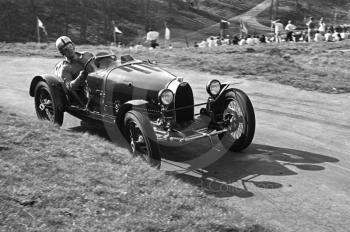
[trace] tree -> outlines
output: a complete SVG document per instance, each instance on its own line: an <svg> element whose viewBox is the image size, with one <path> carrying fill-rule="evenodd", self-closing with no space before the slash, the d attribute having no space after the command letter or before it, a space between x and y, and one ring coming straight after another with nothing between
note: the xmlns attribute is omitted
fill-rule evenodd
<svg viewBox="0 0 350 232"><path fill-rule="evenodd" d="M145 20L145 28L147 32L150 27L150 17L149 13L150 7L150 0L144 0L143 3L144 3L145 15L144 14Z"/></svg>
<svg viewBox="0 0 350 232"><path fill-rule="evenodd" d="M271 1L270 10L270 19L273 20L277 19L278 15L279 0L273 0Z"/></svg>
<svg viewBox="0 0 350 232"><path fill-rule="evenodd" d="M279 0L275 0L274 14L274 18L277 19L278 17L279 2Z"/></svg>
<svg viewBox="0 0 350 232"><path fill-rule="evenodd" d="M167 0L168 2L168 9L170 13L172 10L173 5L173 1L171 0Z"/></svg>
<svg viewBox="0 0 350 232"><path fill-rule="evenodd" d="M274 0L271 1L270 10L270 20L273 20L274 19L273 12Z"/></svg>
<svg viewBox="0 0 350 232"><path fill-rule="evenodd" d="M106 39L110 38L111 30L111 24L112 18L111 11L112 5L110 1L111 0L104 0L101 5L103 13L105 13L102 15L104 15L103 19L104 25L103 23L104 35L105 39Z"/></svg>
<svg viewBox="0 0 350 232"><path fill-rule="evenodd" d="M193 0L193 3L196 8L199 9L199 0Z"/></svg>
<svg viewBox="0 0 350 232"><path fill-rule="evenodd" d="M88 14L87 16L88 6L88 1L80 0L79 3L80 7L81 5L79 18L80 32L80 42L84 43L87 41L86 36L87 30Z"/></svg>

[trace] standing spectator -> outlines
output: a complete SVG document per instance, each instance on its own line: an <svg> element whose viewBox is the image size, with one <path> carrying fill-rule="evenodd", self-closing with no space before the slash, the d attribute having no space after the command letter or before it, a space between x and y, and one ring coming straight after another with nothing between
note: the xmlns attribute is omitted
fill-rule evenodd
<svg viewBox="0 0 350 232"><path fill-rule="evenodd" d="M221 19L220 22L220 33L219 35L220 39L224 37L224 32L229 28L230 22L226 20Z"/></svg>
<svg viewBox="0 0 350 232"><path fill-rule="evenodd" d="M150 43L151 48L155 49L159 45L157 41L159 37L159 32L155 31L151 28L149 28L149 30L146 36L146 40L151 42Z"/></svg>
<svg viewBox="0 0 350 232"><path fill-rule="evenodd" d="M281 23L279 19L278 19L274 21L271 21L272 24L275 28L275 41L276 43L280 43L281 41L281 36L283 29L284 28L282 23Z"/></svg>
<svg viewBox="0 0 350 232"><path fill-rule="evenodd" d="M326 25L322 16L319 22L319 26L318 30L323 36L326 32Z"/></svg>
<svg viewBox="0 0 350 232"><path fill-rule="evenodd" d="M312 42L312 38L313 38L315 33L314 32L315 26L315 22L313 21L313 17L310 17L307 23L306 24L308 28L307 32L308 34L307 33L308 42Z"/></svg>
<svg viewBox="0 0 350 232"><path fill-rule="evenodd" d="M293 41L293 36L294 30L297 28L295 27L297 26L293 25L291 20L289 20L287 26L286 24L285 30L287 33L286 37L286 41Z"/></svg>

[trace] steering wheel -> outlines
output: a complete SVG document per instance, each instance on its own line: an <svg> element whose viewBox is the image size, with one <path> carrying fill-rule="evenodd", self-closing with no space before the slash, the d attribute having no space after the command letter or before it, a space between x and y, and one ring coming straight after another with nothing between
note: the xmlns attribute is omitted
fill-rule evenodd
<svg viewBox="0 0 350 232"><path fill-rule="evenodd" d="M93 60L96 61L96 66L99 67L99 61L105 58L110 58L114 61L118 58L113 54L101 54L103 55L99 55L90 57L84 65L83 69L86 71L87 71L87 69L90 64Z"/></svg>
<svg viewBox="0 0 350 232"><path fill-rule="evenodd" d="M95 55L94 57L93 55L92 57L88 59L88 60L85 64L83 69L86 71L87 71L87 68L88 66L91 62L92 61L96 59Z"/></svg>

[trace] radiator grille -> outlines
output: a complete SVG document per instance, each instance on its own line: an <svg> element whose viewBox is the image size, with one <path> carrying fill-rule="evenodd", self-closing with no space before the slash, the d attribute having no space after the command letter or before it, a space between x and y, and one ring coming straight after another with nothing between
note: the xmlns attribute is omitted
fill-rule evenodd
<svg viewBox="0 0 350 232"><path fill-rule="evenodd" d="M175 96L175 109L176 109L189 106L188 108L176 110L176 122L178 123L187 122L194 119L194 102L192 89L188 83L183 83L178 86Z"/></svg>

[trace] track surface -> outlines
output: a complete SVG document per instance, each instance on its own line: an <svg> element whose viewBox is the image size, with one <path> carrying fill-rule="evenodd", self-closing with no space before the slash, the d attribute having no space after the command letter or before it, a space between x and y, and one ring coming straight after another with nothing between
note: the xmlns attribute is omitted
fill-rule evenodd
<svg viewBox="0 0 350 232"><path fill-rule="evenodd" d="M260 223L273 225L283 231L348 231L350 224L350 94L332 95L301 90L277 84L256 81L238 80L228 76L217 76L190 71L172 69L172 73L182 76L192 84L196 103L206 101L205 83L212 78L238 83L235 87L240 88L248 94L255 108L257 126L253 144L241 154L228 153L208 166L190 171L191 162L186 161L186 157L197 156L203 149L212 156L220 153L221 147L216 145L215 150L201 144L209 144L208 139L163 155L167 157L161 168L173 173L186 182L201 187L204 191L233 205L245 215L255 219ZM57 59L15 57L0 56L1 77L0 82L0 105L31 120L36 120L33 104L33 99L29 97L28 90L31 79L34 75L52 72ZM80 121L66 115L63 128L79 128Z"/></svg>

